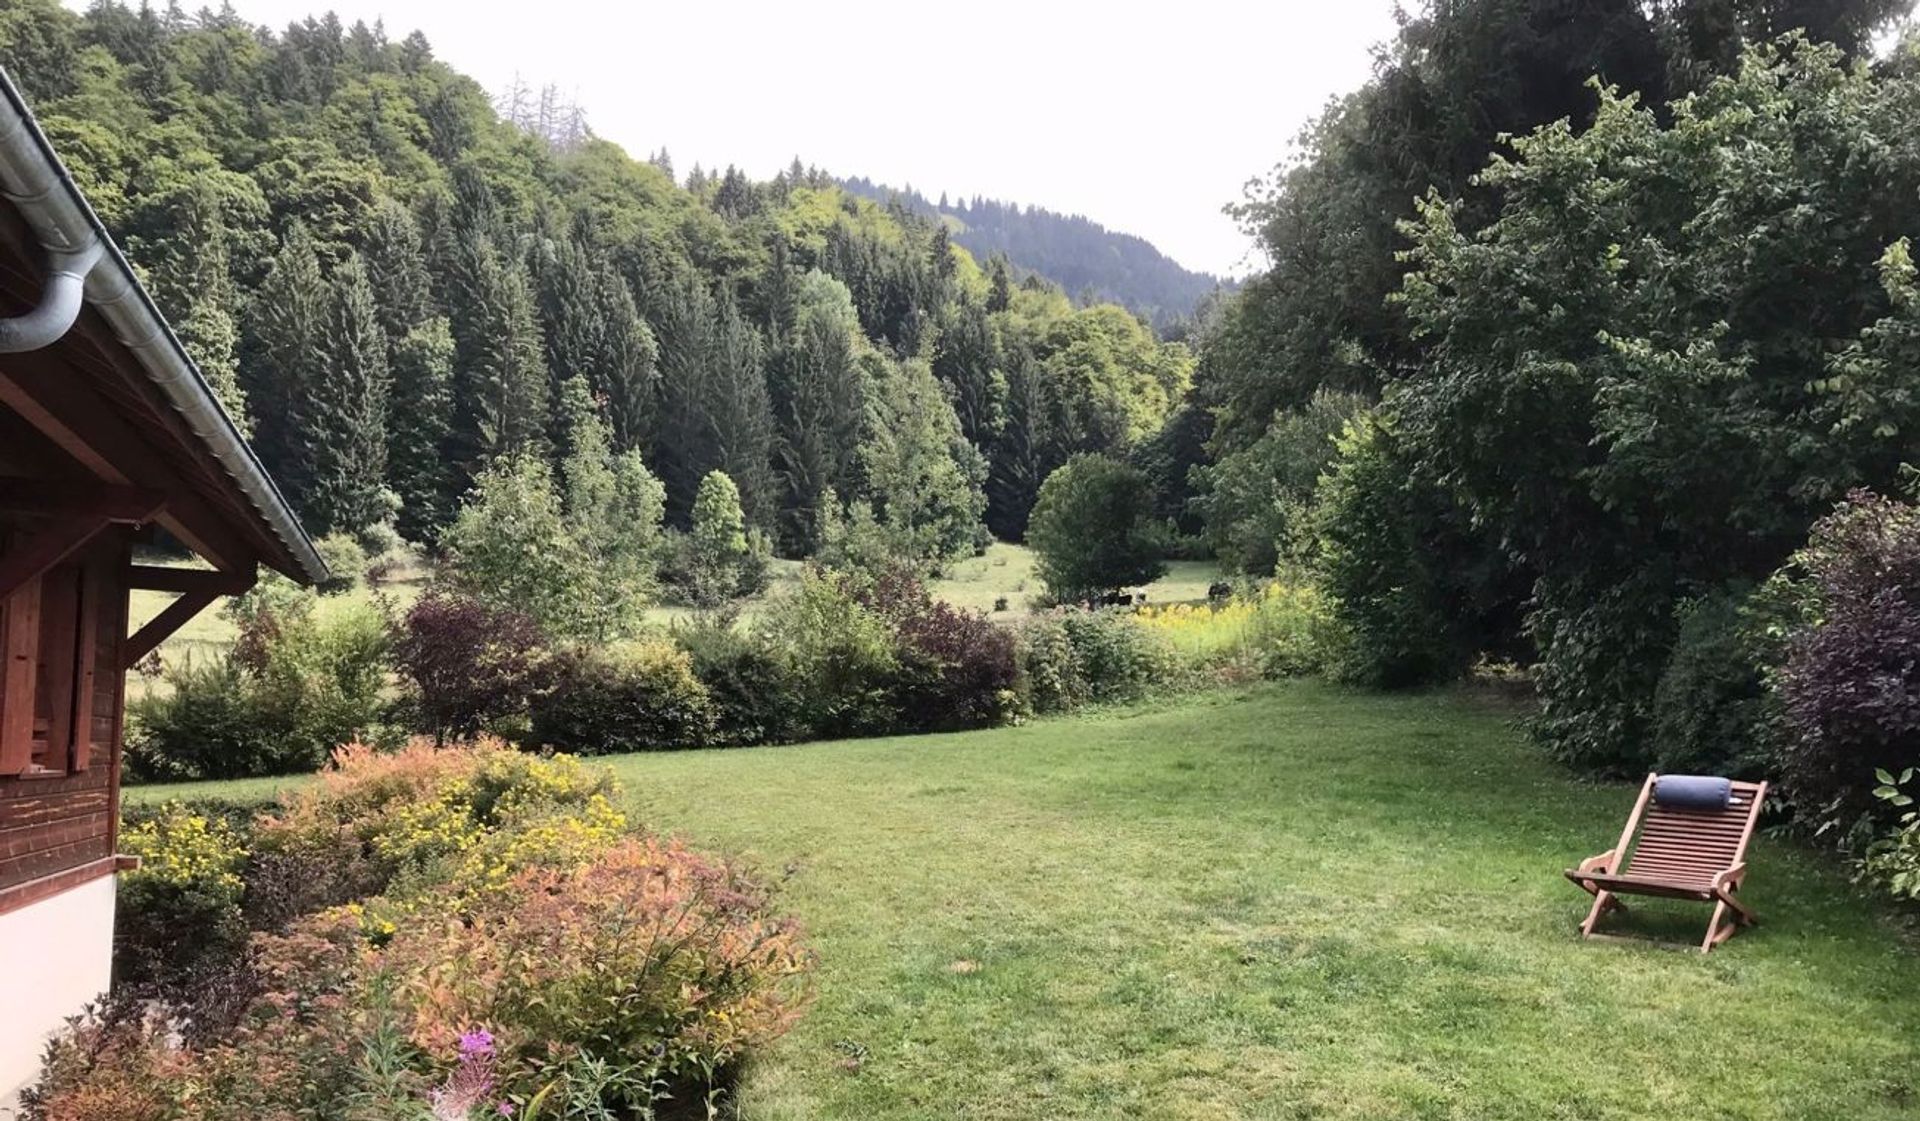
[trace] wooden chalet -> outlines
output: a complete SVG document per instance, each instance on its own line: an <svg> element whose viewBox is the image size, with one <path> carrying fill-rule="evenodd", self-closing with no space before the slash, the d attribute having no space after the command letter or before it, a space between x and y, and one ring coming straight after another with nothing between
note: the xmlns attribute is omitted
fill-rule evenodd
<svg viewBox="0 0 1920 1121"><path fill-rule="evenodd" d="M0 71L0 811L0 952L10 964L0 983L0 1118L35 1075L45 1036L106 988L109 979L116 853L125 672L182 624L218 598L249 589L262 565L306 582L324 577L324 567L290 511L55 155L8 76ZM133 545L161 530L211 565L203 570L135 564ZM129 591L146 588L178 596L152 620L129 630Z"/></svg>

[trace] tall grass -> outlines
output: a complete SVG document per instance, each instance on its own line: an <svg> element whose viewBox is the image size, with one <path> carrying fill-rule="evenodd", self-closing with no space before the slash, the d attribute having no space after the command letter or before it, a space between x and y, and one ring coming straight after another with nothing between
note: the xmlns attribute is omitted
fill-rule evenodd
<svg viewBox="0 0 1920 1121"><path fill-rule="evenodd" d="M1255 592L1218 603L1142 607L1136 617L1141 625L1163 636L1184 662L1198 667L1240 670L1270 677L1302 676L1321 672L1329 665L1339 642L1339 629L1329 598L1317 587L1304 583L1274 581Z"/></svg>

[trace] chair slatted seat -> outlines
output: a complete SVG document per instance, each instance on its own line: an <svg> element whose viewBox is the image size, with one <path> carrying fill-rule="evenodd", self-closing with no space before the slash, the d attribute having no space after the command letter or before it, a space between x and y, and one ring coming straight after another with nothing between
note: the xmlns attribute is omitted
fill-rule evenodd
<svg viewBox="0 0 1920 1121"><path fill-rule="evenodd" d="M1594 896L1594 904L1580 927L1583 937L1594 937L1597 923L1609 911L1625 909L1619 895L1639 895L1709 902L1716 906L1701 948L1704 953L1731 937L1742 926L1754 925L1758 918L1736 895L1747 873L1745 854L1767 792L1767 783L1732 782L1729 802L1721 808L1699 808L1663 805L1653 798L1659 775L1649 774L1616 847L1565 871L1567 878Z"/></svg>

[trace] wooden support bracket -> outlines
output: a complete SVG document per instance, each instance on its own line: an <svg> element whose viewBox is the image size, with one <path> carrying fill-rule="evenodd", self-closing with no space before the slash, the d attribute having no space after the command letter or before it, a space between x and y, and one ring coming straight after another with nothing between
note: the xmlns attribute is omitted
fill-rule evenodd
<svg viewBox="0 0 1920 1121"><path fill-rule="evenodd" d="M135 571L149 574L147 578L158 584L163 578L150 575L156 572L178 573L178 577L165 577L165 581L177 586L157 589L181 591L179 597L127 639L122 647L121 669L130 669L215 600L223 596L239 594L251 588L256 581L255 571L240 573L179 569L158 569L147 566L133 566Z"/></svg>

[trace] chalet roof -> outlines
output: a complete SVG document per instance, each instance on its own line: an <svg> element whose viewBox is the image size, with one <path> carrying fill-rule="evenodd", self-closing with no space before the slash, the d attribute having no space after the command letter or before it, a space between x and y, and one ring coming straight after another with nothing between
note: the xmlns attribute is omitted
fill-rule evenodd
<svg viewBox="0 0 1920 1121"><path fill-rule="evenodd" d="M88 372L92 387L143 436L151 435L157 461L189 483L202 503L267 564L301 580L324 581L328 572L297 518L236 427L53 150L5 69L0 67L0 192L19 213L0 222L0 242L38 242L14 247L39 254L81 249L97 239L105 254L86 276L81 323L70 334L87 334L95 344L86 352L62 339L63 359Z"/></svg>

